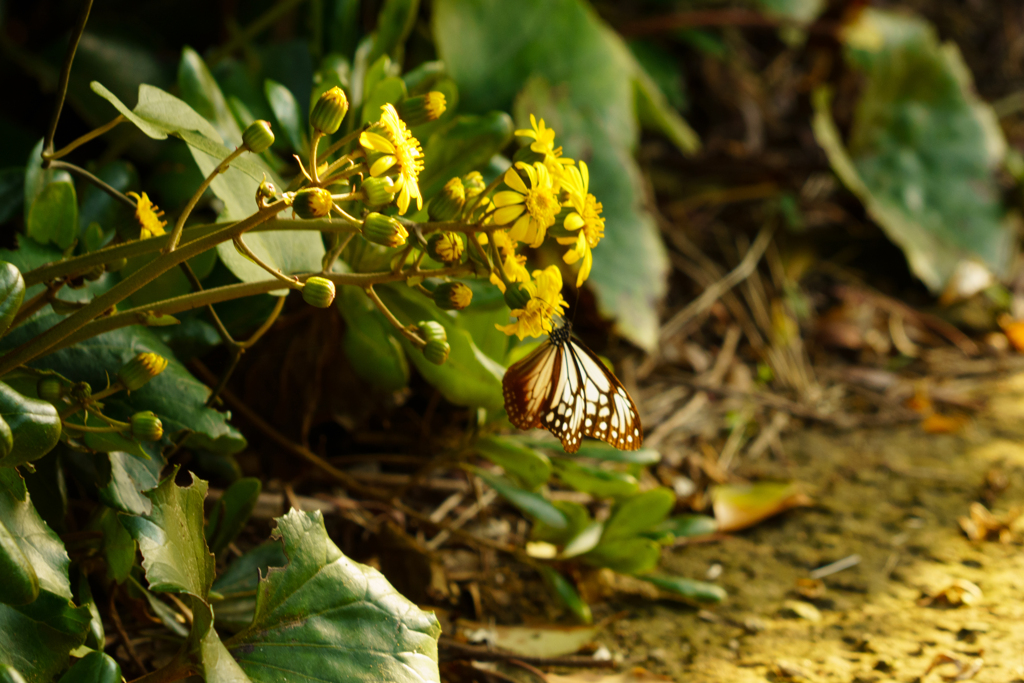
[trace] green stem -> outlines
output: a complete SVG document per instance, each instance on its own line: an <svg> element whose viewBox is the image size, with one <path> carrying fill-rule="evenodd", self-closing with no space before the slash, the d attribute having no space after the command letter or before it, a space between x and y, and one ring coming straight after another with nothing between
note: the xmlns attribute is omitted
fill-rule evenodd
<svg viewBox="0 0 1024 683"><path fill-rule="evenodd" d="M180 263L205 251L226 239L232 239L287 208L285 201L280 201L259 211L248 218L220 231L185 244L181 248L157 258L145 268L140 269L103 294L96 297L85 306L33 339L8 352L0 358L0 378L19 365L25 364L46 353L53 347L91 321Z"/></svg>
<svg viewBox="0 0 1024 683"><path fill-rule="evenodd" d="M169 243L171 235L167 234L110 246L87 254L42 266L23 274L27 287L46 282L62 277L74 277L85 273L96 266L154 253L161 251ZM361 222L349 217L343 222L320 219L307 221L272 219L256 226L250 232L283 231L317 231L327 233L353 233L361 230ZM217 223L186 228L183 235L187 243L223 230L235 223ZM222 241L230 239L226 237Z"/></svg>
<svg viewBox="0 0 1024 683"><path fill-rule="evenodd" d="M124 431L124 427L89 427L82 425L78 425L74 423L63 423L63 429L68 430L78 431L92 433L105 433L120 432Z"/></svg>
<svg viewBox="0 0 1024 683"><path fill-rule="evenodd" d="M425 348L426 343L423 339L403 325L378 296L372 284L366 286L364 290L378 309L400 333L419 349Z"/></svg>
<svg viewBox="0 0 1024 683"><path fill-rule="evenodd" d="M167 244L162 251L165 255L175 250L181 237L185 222L199 200L216 177L227 170L231 162L248 150L244 147L239 147L229 154L203 181L180 214Z"/></svg>
<svg viewBox="0 0 1024 683"><path fill-rule="evenodd" d="M338 151L358 137L363 132L368 129L369 124L365 124L334 143L317 158L317 164L321 163L333 154Z"/></svg>
<svg viewBox="0 0 1024 683"><path fill-rule="evenodd" d="M65 58L61 69L54 110L46 136L43 148L44 153L53 153L53 145L57 127L60 118L68 87L71 69L78 46L90 14L93 0L85 0L78 20L72 32ZM49 165L44 156L43 167L48 169Z"/></svg>
<svg viewBox="0 0 1024 683"><path fill-rule="evenodd" d="M285 283L291 287L295 287L299 282L296 278L286 276L278 269L272 267L257 256L244 242L243 238L239 235L234 238L233 242L237 250L254 263L265 270L274 277Z"/></svg>
<svg viewBox="0 0 1024 683"><path fill-rule="evenodd" d="M336 238L337 242L325 256L322 262L322 273L329 273L332 269L335 262L353 238L356 233L349 233L343 237L338 235Z"/></svg>
<svg viewBox="0 0 1024 683"><path fill-rule="evenodd" d="M312 178L314 185L320 186L320 182L318 170L317 150L320 141L323 136L322 132L318 130L314 130L310 148L310 169Z"/></svg>
<svg viewBox="0 0 1024 683"><path fill-rule="evenodd" d="M119 191L87 170L76 165L66 162L57 160L49 161L48 168L53 169L65 170L77 175L90 182L105 192L116 200L126 205L131 208L133 212L136 210L136 203Z"/></svg>
<svg viewBox="0 0 1024 683"><path fill-rule="evenodd" d="M244 29L236 35L226 44L211 53L206 61L211 68L222 59L249 42L261 33L275 24L279 18L299 5L304 0L280 0Z"/></svg>
<svg viewBox="0 0 1024 683"><path fill-rule="evenodd" d="M124 115L120 114L111 121L81 136L56 152L43 152L43 158L49 160L55 160L60 159L79 147L96 138L104 134L126 120Z"/></svg>

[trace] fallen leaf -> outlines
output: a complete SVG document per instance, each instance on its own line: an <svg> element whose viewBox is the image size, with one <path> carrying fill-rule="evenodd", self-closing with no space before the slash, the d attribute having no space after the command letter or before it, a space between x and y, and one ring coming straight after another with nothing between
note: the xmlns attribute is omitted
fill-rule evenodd
<svg viewBox="0 0 1024 683"><path fill-rule="evenodd" d="M486 643L492 646L515 654L532 657L557 657L576 653L593 639L606 625L607 621L591 626L502 626L464 620L458 620L456 624L457 634L471 643Z"/></svg>
<svg viewBox="0 0 1024 683"><path fill-rule="evenodd" d="M1021 515L1021 508L1014 508L1001 517L993 515L982 503L974 502L970 505L969 516L962 516L957 519L961 528L971 541L983 541L992 538L997 539L1003 543L1013 542L1014 534L1011 527Z"/></svg>
<svg viewBox="0 0 1024 683"><path fill-rule="evenodd" d="M983 596L981 589L975 584L965 579L957 579L947 586L918 600L918 606L945 605L954 607L962 605L970 605L980 600Z"/></svg>
<svg viewBox="0 0 1024 683"><path fill-rule="evenodd" d="M963 661L949 654L939 652L932 660L925 672L925 676L937 667L951 664L957 667L957 673L949 675L945 674L940 674L943 679L950 682L968 680L974 677L980 671L985 661L980 657L967 661Z"/></svg>
<svg viewBox="0 0 1024 683"><path fill-rule="evenodd" d="M713 509L720 533L747 528L765 519L795 507L813 505L813 499L798 491L796 485L791 482L759 482L751 484L715 486L712 490Z"/></svg>

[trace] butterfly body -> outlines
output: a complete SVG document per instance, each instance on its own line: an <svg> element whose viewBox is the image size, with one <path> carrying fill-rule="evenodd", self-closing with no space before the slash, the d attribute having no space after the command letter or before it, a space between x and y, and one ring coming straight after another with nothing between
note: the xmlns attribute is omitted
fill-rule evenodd
<svg viewBox="0 0 1024 683"><path fill-rule="evenodd" d="M643 442L642 428L635 404L619 381L592 351L572 340L569 324L552 331L547 341L507 370L503 379L504 402L511 422L519 429L546 428L561 440L565 451L572 454L579 449L583 436L592 436L622 450L637 450Z"/></svg>

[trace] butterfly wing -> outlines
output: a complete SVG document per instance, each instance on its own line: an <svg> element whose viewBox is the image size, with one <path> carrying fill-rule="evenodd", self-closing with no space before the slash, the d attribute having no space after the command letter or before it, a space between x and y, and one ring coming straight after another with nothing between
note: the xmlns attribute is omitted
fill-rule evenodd
<svg viewBox="0 0 1024 683"><path fill-rule="evenodd" d="M634 402L617 378L610 372L596 355L586 347L569 340L565 356L571 356L579 377L581 386L577 393L583 434L604 441L621 450L636 450L641 447L643 439L642 425Z"/></svg>
<svg viewBox="0 0 1024 683"><path fill-rule="evenodd" d="M504 401L509 418L513 425L520 429L525 430L541 426L540 417L549 404L554 382L553 374L561 362L562 349L548 340L543 343L528 355L508 368L502 380Z"/></svg>

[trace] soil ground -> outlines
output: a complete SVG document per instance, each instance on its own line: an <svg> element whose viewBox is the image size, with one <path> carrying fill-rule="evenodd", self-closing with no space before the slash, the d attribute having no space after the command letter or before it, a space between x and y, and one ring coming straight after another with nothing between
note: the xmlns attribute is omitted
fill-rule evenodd
<svg viewBox="0 0 1024 683"><path fill-rule="evenodd" d="M719 583L731 593L725 604L704 611L662 603L627 603L630 616L613 624L601 640L624 661L687 682L803 681L898 682L956 680L1001 683L1024 680L1024 554L1018 542L970 542L957 523L975 501L983 501L999 516L1024 499L1024 374L995 382L980 392L989 397L988 407L958 434L927 434L917 425L844 432L808 427L785 440L785 460L743 462L736 473L751 479L784 479L802 482L816 506L796 509L719 542L687 546L667 552L662 564L667 571L702 579L712 566L721 565ZM797 582L816 568L856 553L861 563L824 579L824 592L813 600L799 595ZM941 591L963 578L981 588L981 597L971 605L918 604L921 598ZM959 659L964 670L947 663L926 674L937 654ZM790 609L797 600L815 605L813 610L796 604L803 617Z"/></svg>

